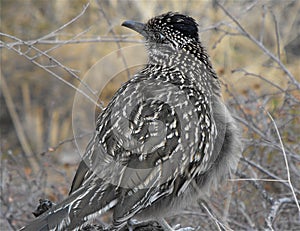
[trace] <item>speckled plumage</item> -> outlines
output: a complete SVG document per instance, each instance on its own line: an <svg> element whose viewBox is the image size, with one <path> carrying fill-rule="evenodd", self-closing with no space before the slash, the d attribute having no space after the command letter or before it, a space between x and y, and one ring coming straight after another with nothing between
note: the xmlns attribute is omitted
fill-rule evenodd
<svg viewBox="0 0 300 231"><path fill-rule="evenodd" d="M192 202L196 198L207 193L213 184L217 185L220 179L224 178L237 164L241 146L234 120L221 100L220 85L217 76L212 67L207 54L199 41L197 25L192 17L170 12L151 19L145 24L126 21L123 25L137 31L145 37L149 58L147 65L120 88L107 107L98 117L96 132L88 146L83 160L80 164L74 179L69 197L32 223L23 230L45 230L49 229L66 230L77 229L92 217L104 213L109 210L113 210L113 223L111 228L118 230L125 226L130 219L160 219L167 214L173 213Z"/></svg>

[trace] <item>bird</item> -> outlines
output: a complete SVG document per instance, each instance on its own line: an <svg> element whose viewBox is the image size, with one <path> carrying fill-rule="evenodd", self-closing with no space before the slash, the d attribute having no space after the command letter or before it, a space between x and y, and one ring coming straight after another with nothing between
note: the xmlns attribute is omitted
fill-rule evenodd
<svg viewBox="0 0 300 231"><path fill-rule="evenodd" d="M122 23L123 26L136 32L143 37L148 56L148 60L144 67L118 89L107 106L97 117L95 133L89 143L75 175L68 197L25 226L20 230L78 230L93 218L111 211L112 221L108 230L122 230L132 223L153 220L158 221L165 230L174 230L166 221L166 217L179 212L203 196L208 195L212 189L217 187L236 169L242 149L240 133L237 123L222 99L220 81L212 65L206 50L199 39L198 24L192 17L176 12L168 12L152 18L145 23L128 20Z"/></svg>

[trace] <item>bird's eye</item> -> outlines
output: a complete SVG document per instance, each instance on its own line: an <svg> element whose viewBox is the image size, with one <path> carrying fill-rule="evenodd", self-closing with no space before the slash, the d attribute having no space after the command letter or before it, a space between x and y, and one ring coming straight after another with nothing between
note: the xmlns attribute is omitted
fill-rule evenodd
<svg viewBox="0 0 300 231"><path fill-rule="evenodd" d="M155 32L154 35L154 39L158 41L162 41L165 40L165 36L161 33L159 32Z"/></svg>

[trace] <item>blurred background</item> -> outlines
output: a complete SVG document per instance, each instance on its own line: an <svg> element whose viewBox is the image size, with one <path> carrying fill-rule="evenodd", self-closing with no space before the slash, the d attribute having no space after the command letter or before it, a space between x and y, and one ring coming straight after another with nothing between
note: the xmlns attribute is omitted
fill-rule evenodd
<svg viewBox="0 0 300 231"><path fill-rule="evenodd" d="M96 62L121 48L142 43L142 37L119 25L127 19L145 22L152 17L170 11L177 11L195 18L199 25L199 35L210 56L214 67L222 82L224 100L235 116L243 133L244 152L237 171L230 181L220 186L217 191L212 191L209 200L196 202L194 207L188 208L177 216L168 218L171 224L188 225L200 230L217 230L219 226L229 230L260 230L264 229L285 230L300 230L300 211L299 207L300 189L300 131L300 1L206 1L186 0L182 1L106 0L91 1L81 0L24 0L1 0L1 27L0 31L1 67L0 115L1 153L1 205L0 226L2 230L16 230L33 218L32 211L37 207L39 198L48 198L55 202L63 199L67 194L80 158L75 139L82 139L85 144L93 131L86 131L74 138L72 127L72 114L74 97L81 80ZM108 83L96 102L106 105L114 93L137 69L133 68L119 74ZM142 50L131 54L146 61L146 53ZM126 59L120 50L118 57L126 64ZM115 68L115 63L106 68Z"/></svg>

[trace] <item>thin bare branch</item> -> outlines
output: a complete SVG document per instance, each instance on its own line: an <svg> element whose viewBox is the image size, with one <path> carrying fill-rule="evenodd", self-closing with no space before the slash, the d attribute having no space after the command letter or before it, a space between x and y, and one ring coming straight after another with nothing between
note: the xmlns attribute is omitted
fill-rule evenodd
<svg viewBox="0 0 300 231"><path fill-rule="evenodd" d="M30 61L34 64L41 68L52 75L56 78L72 88L77 91L84 96L89 100L95 105L99 107L100 109L104 109L102 105L98 103L96 98L94 99L92 98L83 91L72 84L66 80L61 77L53 71L36 61L30 56L29 56L25 53L23 53L20 49L16 49L13 45L13 47L6 46L8 45L2 42L2 44L10 50L16 51L15 52L20 55L24 57ZM52 57L40 50L32 46L30 47L40 52L52 61L57 62L57 65L61 66L61 67L69 72L74 74L73 72L65 67ZM19 41L23 41L17 38L17 37L5 34L4 34L0 32L0 35L8 36L9 37ZM29 46L30 45L26 44L24 45L28 45Z"/></svg>
<svg viewBox="0 0 300 231"><path fill-rule="evenodd" d="M48 39L54 37L56 37L57 33L61 31L70 25L75 22L81 17L84 15L90 4L91 3L87 3L83 8L83 10L77 15L72 19L66 23L55 30L50 32L50 33L43 36L38 39L33 41L34 42L30 45L34 45L35 43L39 43L40 40L43 40Z"/></svg>
<svg viewBox="0 0 300 231"><path fill-rule="evenodd" d="M300 220L300 208L297 197L295 191L295 190L291 181L290 171L289 164L285 150L281 136L275 121L271 115L267 110L266 112L273 123L276 131L276 133L279 139L282 150L282 153L284 158L287 174L287 178L289 186L292 192L293 197L297 207L298 208L299 218Z"/></svg>
<svg viewBox="0 0 300 231"><path fill-rule="evenodd" d="M267 55L280 66L280 67L289 78L294 85L299 89L300 89L300 84L293 75L280 60L279 58L278 58L263 45L263 43L259 42L253 35L248 32L244 28L236 18L221 4L217 1L218 6L219 6L230 19L232 19L238 27L242 34L243 35L249 39L256 45Z"/></svg>
<svg viewBox="0 0 300 231"><path fill-rule="evenodd" d="M268 225L269 230L274 230L273 225L273 223L275 219L278 215L279 211L283 204L289 203L293 203L294 202L294 198L289 198L283 197L285 198L280 198L274 202L266 219L267 227ZM296 204L299 204L299 202L296 202ZM268 230L267 228L266 230Z"/></svg>
<svg viewBox="0 0 300 231"><path fill-rule="evenodd" d="M98 7L99 10L103 16L110 27L111 28L110 31L114 38L116 38L117 37L113 29L113 27L105 12L101 6L101 2L98 0L96 0ZM119 42L117 41L116 40L117 47L120 51L121 57L125 67L128 79L130 79L130 73L129 71L127 62L123 53L121 49L121 46Z"/></svg>
<svg viewBox="0 0 300 231"><path fill-rule="evenodd" d="M278 22L274 13L272 9L270 9L270 12L273 18L275 30L276 40L277 56L279 60L281 60L280 53L280 37L279 33Z"/></svg>
<svg viewBox="0 0 300 231"><path fill-rule="evenodd" d="M143 41L142 40L134 39L128 39L129 35L127 36L120 36L119 38L115 38L98 36L94 38L93 37L85 39L79 39L63 40L59 39L51 40L46 40L48 39L36 41L37 40L29 40L19 41L8 43L7 41L6 45L10 47L15 46L21 46L21 45L34 43L34 45L48 45L53 46L51 45L72 44L78 44L85 43L83 44L90 43L111 43L115 42L124 43L143 43ZM1 41L0 48L5 48L6 46Z"/></svg>
<svg viewBox="0 0 300 231"><path fill-rule="evenodd" d="M285 180L279 177L267 170L263 167L258 164L259 163L254 163L254 162L247 159L243 157L242 156L241 160L247 163L256 168L265 174L272 178L277 180L279 182L290 188L290 187L289 183ZM294 190L298 193L300 193L300 191L296 189Z"/></svg>

